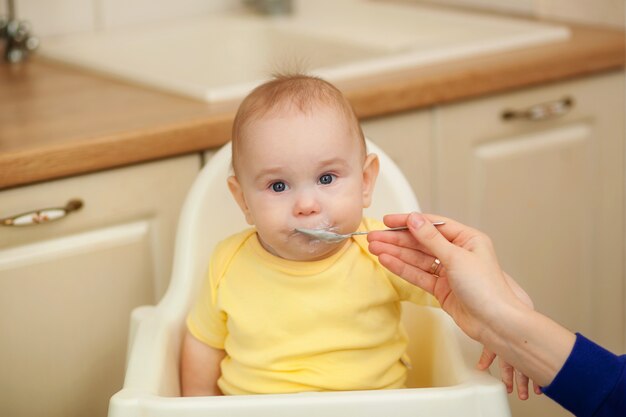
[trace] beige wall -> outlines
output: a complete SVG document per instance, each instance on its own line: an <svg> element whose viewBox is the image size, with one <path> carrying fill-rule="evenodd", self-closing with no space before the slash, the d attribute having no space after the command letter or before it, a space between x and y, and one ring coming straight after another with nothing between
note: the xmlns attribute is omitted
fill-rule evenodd
<svg viewBox="0 0 626 417"><path fill-rule="evenodd" d="M240 6L242 0L62 0L16 0L18 17L23 20L28 20L32 23L35 33L40 36L99 30L136 23L164 21L168 19L190 16L195 14L227 9ZM575 22L625 28L625 0L411 0L418 2L470 7L524 15L531 15ZM0 14L6 14L6 2L0 1Z"/></svg>
<svg viewBox="0 0 626 417"><path fill-rule="evenodd" d="M457 6L491 10L502 12L508 12L518 14L532 15L533 11L534 3L535 0L412 0L412 1L437 4Z"/></svg>
<svg viewBox="0 0 626 417"><path fill-rule="evenodd" d="M165 21L169 19L192 16L196 14L231 8L239 4L240 0L44 0L15 0L18 19L23 20L28 20L32 25L34 33L39 36L45 36L99 30L136 23ZM5 1L0 1L0 16L7 13Z"/></svg>
<svg viewBox="0 0 626 417"><path fill-rule="evenodd" d="M574 22L623 28L625 27L625 0L619 0L413 0L431 3L448 5L463 6L522 14Z"/></svg>
<svg viewBox="0 0 626 417"><path fill-rule="evenodd" d="M544 17L556 18L576 22L602 25L625 28L625 0L535 0L534 1L535 5L534 9L536 15Z"/></svg>

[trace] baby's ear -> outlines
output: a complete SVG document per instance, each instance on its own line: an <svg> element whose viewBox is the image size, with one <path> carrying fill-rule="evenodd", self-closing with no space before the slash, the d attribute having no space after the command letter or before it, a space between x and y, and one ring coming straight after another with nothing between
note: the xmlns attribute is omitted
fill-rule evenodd
<svg viewBox="0 0 626 417"><path fill-rule="evenodd" d="M362 190L363 202L363 207L365 208L370 206L372 201L372 197L376 180L379 172L379 160L376 154L371 153L367 155L365 162L363 166L363 186Z"/></svg>
<svg viewBox="0 0 626 417"><path fill-rule="evenodd" d="M249 225L254 225L254 221L248 206L247 205L243 191L241 185L236 177L237 176L228 176L227 182L230 192L242 211L245 217L246 221Z"/></svg>

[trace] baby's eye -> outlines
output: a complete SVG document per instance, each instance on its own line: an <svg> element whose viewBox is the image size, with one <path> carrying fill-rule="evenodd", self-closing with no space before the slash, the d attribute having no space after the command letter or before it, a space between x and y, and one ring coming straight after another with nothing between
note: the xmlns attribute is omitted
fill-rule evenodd
<svg viewBox="0 0 626 417"><path fill-rule="evenodd" d="M336 177L332 174L323 174L319 179L319 183L325 185L332 183Z"/></svg>
<svg viewBox="0 0 626 417"><path fill-rule="evenodd" d="M278 181L271 184L271 189L275 192L279 193L284 191L288 188L287 187L285 183L281 181Z"/></svg>

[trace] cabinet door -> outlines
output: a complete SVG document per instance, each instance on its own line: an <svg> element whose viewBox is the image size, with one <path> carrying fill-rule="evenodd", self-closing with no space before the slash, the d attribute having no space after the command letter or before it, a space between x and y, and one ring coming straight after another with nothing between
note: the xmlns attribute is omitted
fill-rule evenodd
<svg viewBox="0 0 626 417"><path fill-rule="evenodd" d="M431 129L431 110L422 110L364 120L361 124L365 135L384 150L402 171L407 178L417 196L422 211L427 212L431 210L432 197L431 192L431 140L432 136Z"/></svg>
<svg viewBox="0 0 626 417"><path fill-rule="evenodd" d="M436 111L437 136L434 191L437 211L483 230L492 237L502 265L526 290L534 300L536 308L572 330L581 332L616 352L623 352L624 328L624 280L623 271L624 181L623 72L442 107ZM521 109L560 100L566 97L573 99L573 108L565 115L540 121L501 119L502 112L509 109ZM570 415L544 399L533 399L530 404L513 404L514 416L549 415Z"/></svg>
<svg viewBox="0 0 626 417"><path fill-rule="evenodd" d="M168 281L176 222L184 197L199 168L199 156L195 155L9 190L0 193L0 217L52 206L62 206L72 198L82 199L84 207L59 221L27 227L0 227L0 370L0 416L106 416L109 397L122 387L130 311L136 306L156 303L164 291Z"/></svg>

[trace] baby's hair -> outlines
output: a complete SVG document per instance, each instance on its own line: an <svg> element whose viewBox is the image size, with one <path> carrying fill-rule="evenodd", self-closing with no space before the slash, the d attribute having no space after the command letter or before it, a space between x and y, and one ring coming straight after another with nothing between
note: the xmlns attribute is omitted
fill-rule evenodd
<svg viewBox="0 0 626 417"><path fill-rule="evenodd" d="M237 171L237 157L242 139L244 138L248 127L253 122L272 112L286 109L291 111L296 110L304 114L315 111L316 106L323 105L333 106L344 114L351 130L363 144L363 153L365 154L365 143L364 136L357 117L350 103L337 88L328 82L320 78L299 73L293 74L274 74L271 80L255 88L242 102L235 117L232 130L232 158L233 170Z"/></svg>

